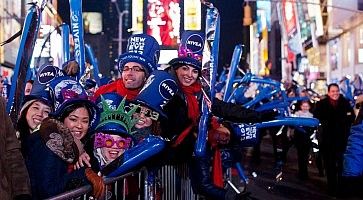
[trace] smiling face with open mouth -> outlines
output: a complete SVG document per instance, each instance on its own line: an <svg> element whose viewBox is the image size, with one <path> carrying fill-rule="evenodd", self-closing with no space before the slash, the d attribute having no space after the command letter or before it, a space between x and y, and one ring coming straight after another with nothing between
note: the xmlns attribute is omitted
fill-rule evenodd
<svg viewBox="0 0 363 200"><path fill-rule="evenodd" d="M136 89L142 87L146 79L145 76L145 70L142 66L141 64L134 62L128 62L130 63L126 63L122 71L122 80L124 84L127 89Z"/></svg>
<svg viewBox="0 0 363 200"><path fill-rule="evenodd" d="M29 129L33 130L48 116L51 111L50 107L40 101L34 101L29 107L28 112L27 110L26 118L29 128Z"/></svg>
<svg viewBox="0 0 363 200"><path fill-rule="evenodd" d="M69 128L70 131L74 138L79 140L83 138L86 134L88 130L90 121L89 117L89 113L86 107L79 107L72 112L64 119L64 123L67 128Z"/></svg>
<svg viewBox="0 0 363 200"><path fill-rule="evenodd" d="M150 127L152 125L153 121L153 119L156 121L158 117L158 113L157 113L146 107L142 106L140 106L139 109L138 108L134 114L133 113L134 118L138 119L138 120L135 125L135 128L139 129L144 128Z"/></svg>
<svg viewBox="0 0 363 200"><path fill-rule="evenodd" d="M130 148L132 140L130 137L123 137L118 135L110 134L104 134L102 138L102 142L99 144L102 146L101 149L102 154L105 159L107 163L109 163L116 159L118 157L122 155L126 150Z"/></svg>
<svg viewBox="0 0 363 200"><path fill-rule="evenodd" d="M176 69L176 74L179 81L183 86L189 86L196 82L199 73L197 69L188 65L184 65Z"/></svg>

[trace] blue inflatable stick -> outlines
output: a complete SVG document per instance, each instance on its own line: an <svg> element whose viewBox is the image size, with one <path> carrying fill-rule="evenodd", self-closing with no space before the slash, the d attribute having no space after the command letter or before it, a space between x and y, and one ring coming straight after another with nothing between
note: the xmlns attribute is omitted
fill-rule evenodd
<svg viewBox="0 0 363 200"><path fill-rule="evenodd" d="M236 45L233 53L230 67L227 80L226 87L223 99L223 101L228 101L229 97L231 96L233 83L237 70L240 59L242 55L243 49L243 45Z"/></svg>
<svg viewBox="0 0 363 200"><path fill-rule="evenodd" d="M77 77L78 81L83 75L85 71L85 51L84 47L83 30L83 26L82 5L82 0L69 0L70 6L70 11L71 31L73 36L74 42L74 56L80 67L79 73Z"/></svg>
<svg viewBox="0 0 363 200"><path fill-rule="evenodd" d="M62 63L64 63L70 60L70 51L69 36L70 34L69 25L68 25L64 23L61 26L61 30L63 50L62 59Z"/></svg>
<svg viewBox="0 0 363 200"><path fill-rule="evenodd" d="M210 115L209 104L213 104L213 100L215 96L216 75L218 66L219 41L220 33L220 18L218 10L211 3L202 1L203 4L207 6L206 29L206 35L209 46L212 46L212 52L210 56L210 66L202 66L202 78L203 92L202 113L199 125L198 135L194 151L197 157L204 157L206 150L207 137L208 133L207 129Z"/></svg>
<svg viewBox="0 0 363 200"><path fill-rule="evenodd" d="M32 3L29 9L24 22L22 34L16 62L12 81L12 86L9 93L8 97L8 101L6 109L12 119L13 123L16 123L23 99L24 95L24 90L25 86L26 78L31 60L36 39L38 34L41 17L41 9L34 3Z"/></svg>
<svg viewBox="0 0 363 200"><path fill-rule="evenodd" d="M92 67L93 65L93 70L94 78L98 86L100 86L99 70L98 65L97 59L95 57L92 49L90 45L86 44L85 46L87 54L88 54Z"/></svg>
<svg viewBox="0 0 363 200"><path fill-rule="evenodd" d="M165 147L165 142L162 138L155 136L150 135L146 138L140 143L130 149L126 150L123 155L118 158L106 166L101 172L108 177L115 177L123 175L141 165L148 159L162 151Z"/></svg>

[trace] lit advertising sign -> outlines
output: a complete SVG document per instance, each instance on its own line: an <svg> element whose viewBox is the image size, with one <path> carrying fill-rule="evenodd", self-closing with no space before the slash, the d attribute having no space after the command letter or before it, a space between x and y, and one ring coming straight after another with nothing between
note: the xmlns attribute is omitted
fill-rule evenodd
<svg viewBox="0 0 363 200"><path fill-rule="evenodd" d="M300 35L306 49L312 47L312 43L311 28L308 15L305 15L306 12L307 14L307 8L306 4L301 4L303 3L299 2L297 4L297 10L300 28Z"/></svg>
<svg viewBox="0 0 363 200"><path fill-rule="evenodd" d="M146 33L154 37L162 47L171 48L177 48L177 43L179 39L180 35L180 17L181 19L180 11L180 7L179 0L148 0L147 9L147 22Z"/></svg>
<svg viewBox="0 0 363 200"><path fill-rule="evenodd" d="M200 0L184 0L184 30L201 30L201 5Z"/></svg>
<svg viewBox="0 0 363 200"><path fill-rule="evenodd" d="M95 34L103 32L102 31L102 13L96 12L84 12L82 13L83 17L84 27L84 31L87 33Z"/></svg>
<svg viewBox="0 0 363 200"><path fill-rule="evenodd" d="M320 1L318 0L309 0L307 1L308 11L309 16L315 23L315 29L313 33L315 32L315 36L321 36L324 34L322 18L320 5Z"/></svg>
<svg viewBox="0 0 363 200"><path fill-rule="evenodd" d="M269 32L271 29L271 3L272 2L263 0L264 1L259 0L256 2L257 12L257 18L258 20L260 19L264 21L259 22L259 21L257 22L263 24L263 27L262 25L261 30L267 27ZM258 15L262 15L262 17L259 17Z"/></svg>
<svg viewBox="0 0 363 200"><path fill-rule="evenodd" d="M282 10L283 20L286 32L288 36L291 36L297 33L297 27L296 16L296 12L294 3L286 0L283 0L282 3Z"/></svg>
<svg viewBox="0 0 363 200"><path fill-rule="evenodd" d="M132 30L134 34L144 33L143 32L143 0L133 0L132 3Z"/></svg>
<svg viewBox="0 0 363 200"><path fill-rule="evenodd" d="M5 2L3 2L2 9L2 15L0 16L4 17L0 20L1 24L1 31L3 32L2 41L4 41L8 39L16 33L21 29L21 25L19 20L18 22L17 20L14 16L18 17L20 20L21 16L20 17L21 9L21 1L5 0ZM11 42L7 44L3 47L1 48L3 52L1 60L12 65L15 65L19 48L20 42L20 38L22 37L18 37Z"/></svg>

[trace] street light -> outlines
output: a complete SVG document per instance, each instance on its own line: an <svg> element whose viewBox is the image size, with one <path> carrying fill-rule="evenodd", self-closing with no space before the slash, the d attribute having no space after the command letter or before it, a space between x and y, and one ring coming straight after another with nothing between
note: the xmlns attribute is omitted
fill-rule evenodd
<svg viewBox="0 0 363 200"><path fill-rule="evenodd" d="M117 38L118 44L118 55L121 55L122 53L122 43L123 37L122 33L123 25L123 16L129 13L129 11L128 10L124 10L121 12L119 8L119 6L117 2L117 0L111 0L112 3L114 3L118 14L119 23L118 24L118 30L119 28L118 36L118 40Z"/></svg>

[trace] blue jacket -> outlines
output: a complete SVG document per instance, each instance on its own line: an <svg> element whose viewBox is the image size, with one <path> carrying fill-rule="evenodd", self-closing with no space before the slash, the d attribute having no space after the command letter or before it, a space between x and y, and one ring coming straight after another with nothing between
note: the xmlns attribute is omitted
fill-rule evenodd
<svg viewBox="0 0 363 200"><path fill-rule="evenodd" d="M351 133L348 139L348 142L347 147L344 156L343 167L343 171L342 175L345 176L363 176L363 124L358 124L360 125L356 125L351 128Z"/></svg>
<svg viewBox="0 0 363 200"><path fill-rule="evenodd" d="M30 179L31 183L32 193L33 199L42 199L50 197L74 188L83 185L87 183L85 175L84 169L76 170L70 173L67 172L68 167L68 163L66 162L49 149L45 144L40 135L38 131L29 135L22 141L24 157L29 174Z"/></svg>

